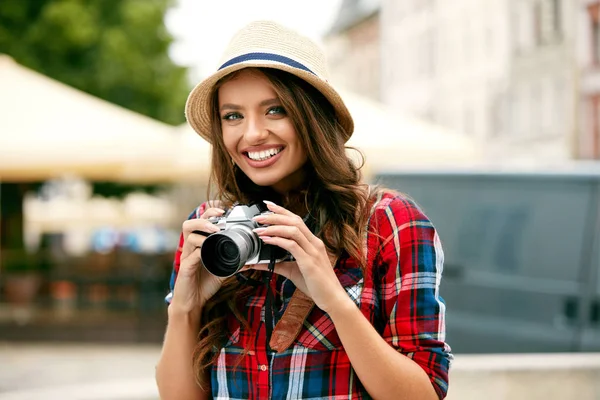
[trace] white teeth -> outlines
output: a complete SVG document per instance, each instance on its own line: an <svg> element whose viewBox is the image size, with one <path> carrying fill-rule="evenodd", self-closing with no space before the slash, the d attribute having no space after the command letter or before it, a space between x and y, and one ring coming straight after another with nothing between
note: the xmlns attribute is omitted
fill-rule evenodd
<svg viewBox="0 0 600 400"><path fill-rule="evenodd" d="M262 161L272 157L273 156L279 153L282 149L283 148L272 148L267 150L258 152L248 152L248 157L253 160L258 161Z"/></svg>

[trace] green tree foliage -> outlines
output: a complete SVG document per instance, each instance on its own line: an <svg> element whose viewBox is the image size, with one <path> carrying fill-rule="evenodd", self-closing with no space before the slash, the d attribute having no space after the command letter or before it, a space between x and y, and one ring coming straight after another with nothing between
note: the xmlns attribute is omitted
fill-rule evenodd
<svg viewBox="0 0 600 400"><path fill-rule="evenodd" d="M174 64L167 54L173 39L164 25L164 15L173 2L169 0L2 0L0 10L0 53L6 53L22 64L60 81L111 102L164 122L175 125L184 122L184 104L189 89L186 78L187 69Z"/></svg>
<svg viewBox="0 0 600 400"><path fill-rule="evenodd" d="M164 122L175 125L184 122L184 105L189 89L187 81L187 68L175 65L169 58L168 51L173 39L165 27L164 20L165 13L173 4L173 0L0 0L0 53L8 54L19 63L50 77L113 103ZM1 198L0 247L22 248L22 202L24 193L38 186L30 184L0 183ZM109 182L94 182L94 192L107 196L121 196L133 189L151 191L157 187L123 185Z"/></svg>

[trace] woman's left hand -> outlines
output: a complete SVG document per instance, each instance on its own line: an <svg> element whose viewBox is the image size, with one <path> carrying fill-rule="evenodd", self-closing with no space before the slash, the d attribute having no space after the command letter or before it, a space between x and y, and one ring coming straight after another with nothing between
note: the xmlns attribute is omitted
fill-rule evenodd
<svg viewBox="0 0 600 400"><path fill-rule="evenodd" d="M335 258L329 255L323 241L314 235L299 216L278 205L265 201L268 208L274 214L261 215L254 218L258 223L269 225L268 227L260 228L254 230L264 243L280 247L292 254L296 261L277 263L274 272L291 280L297 288L313 299L316 305L324 311L329 312L337 305L350 299L340 283L334 271L332 264ZM268 264L257 264L250 267L257 270L268 270Z"/></svg>

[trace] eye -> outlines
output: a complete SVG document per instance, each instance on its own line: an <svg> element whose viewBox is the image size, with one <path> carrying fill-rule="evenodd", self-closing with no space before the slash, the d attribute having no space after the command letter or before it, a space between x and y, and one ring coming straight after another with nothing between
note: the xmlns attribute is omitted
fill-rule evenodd
<svg viewBox="0 0 600 400"><path fill-rule="evenodd" d="M241 114L236 112L230 112L232 113L228 113L223 116L222 117L223 120L230 121L238 120L243 118Z"/></svg>
<svg viewBox="0 0 600 400"><path fill-rule="evenodd" d="M267 112L268 115L286 115L285 109L281 106L275 106L268 109Z"/></svg>

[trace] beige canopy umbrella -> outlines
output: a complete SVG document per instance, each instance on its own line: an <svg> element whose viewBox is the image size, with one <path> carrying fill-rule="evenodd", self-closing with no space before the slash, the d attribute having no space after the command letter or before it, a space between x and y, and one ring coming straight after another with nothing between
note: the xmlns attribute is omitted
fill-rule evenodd
<svg viewBox="0 0 600 400"><path fill-rule="evenodd" d="M172 127L97 98L51 79L18 64L9 57L0 55L0 181L39 181L67 175L74 175L93 180L152 180L146 173L149 166L155 167L170 162L174 148L173 131Z"/></svg>
<svg viewBox="0 0 600 400"><path fill-rule="evenodd" d="M126 168L122 171L122 179L139 181L150 180L154 182L177 183L185 183L205 185L208 181L210 173L211 155L211 150L212 146L202 138L186 123L173 129L172 142L169 148L165 150L164 154L169 154L169 159L153 165L147 165L143 172L136 166L132 165Z"/></svg>
<svg viewBox="0 0 600 400"><path fill-rule="evenodd" d="M342 91L342 96L353 117L355 124L355 132L349 141L348 146L356 147L366 156L365 173L369 176L389 167L421 167L426 166L463 165L481 160L481 153L474 141L463 135L442 127L405 114L391 111L382 104L347 91ZM353 158L357 157L355 152L349 151L348 154Z"/></svg>
<svg viewBox="0 0 600 400"><path fill-rule="evenodd" d="M178 174L181 180L189 180L198 183L207 183L211 168L211 152L212 146L202 138L188 125L184 123L178 130L179 139L178 144L178 150L176 153L176 160L175 167L179 172Z"/></svg>

